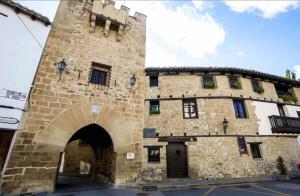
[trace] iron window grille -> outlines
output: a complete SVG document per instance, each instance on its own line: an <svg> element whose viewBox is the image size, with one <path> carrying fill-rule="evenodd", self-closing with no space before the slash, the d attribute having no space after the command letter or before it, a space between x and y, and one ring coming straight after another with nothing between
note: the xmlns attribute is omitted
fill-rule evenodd
<svg viewBox="0 0 300 196"><path fill-rule="evenodd" d="M160 162L160 147L156 147L155 146L151 147L148 147L148 162Z"/></svg>
<svg viewBox="0 0 300 196"><path fill-rule="evenodd" d="M149 77L150 79L150 87L158 87L159 83L158 85L158 76L151 76Z"/></svg>
<svg viewBox="0 0 300 196"><path fill-rule="evenodd" d="M189 119L198 118L198 116L197 101L194 99L190 99L188 100L183 100L183 116L185 119Z"/></svg>
<svg viewBox="0 0 300 196"><path fill-rule="evenodd" d="M111 66L98 63L94 62L92 62L92 65L90 73L90 80L89 78L90 83L105 86L109 86L110 77L111 73Z"/></svg>
<svg viewBox="0 0 300 196"><path fill-rule="evenodd" d="M203 88L211 89L215 89L216 87L216 83L213 75L212 75L206 74L208 75L204 75L202 78Z"/></svg>
<svg viewBox="0 0 300 196"><path fill-rule="evenodd" d="M154 128L144 128L143 137L146 138L151 138L156 137L156 129Z"/></svg>
<svg viewBox="0 0 300 196"><path fill-rule="evenodd" d="M250 145L251 153L253 158L262 158L260 146L261 143L257 142L253 142L255 143L249 143Z"/></svg>
<svg viewBox="0 0 300 196"><path fill-rule="evenodd" d="M244 102L243 100L233 100L233 104L235 112L236 118L247 118L247 115Z"/></svg>
<svg viewBox="0 0 300 196"><path fill-rule="evenodd" d="M153 114L160 114L160 106L159 101L150 101L149 113L150 115Z"/></svg>

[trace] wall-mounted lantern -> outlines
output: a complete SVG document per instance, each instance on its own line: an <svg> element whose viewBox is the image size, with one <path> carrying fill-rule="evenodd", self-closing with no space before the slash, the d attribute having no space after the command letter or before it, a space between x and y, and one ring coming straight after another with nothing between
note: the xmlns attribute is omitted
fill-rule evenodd
<svg viewBox="0 0 300 196"><path fill-rule="evenodd" d="M60 60L62 61L56 63L56 65L59 71L59 81L61 79L61 75L64 70L65 72L65 69L67 65L65 61L65 59Z"/></svg>
<svg viewBox="0 0 300 196"><path fill-rule="evenodd" d="M227 134L227 130L229 122L226 120L226 119L225 117L223 123L222 121L224 133L226 135Z"/></svg>
<svg viewBox="0 0 300 196"><path fill-rule="evenodd" d="M134 73L130 79L130 84L132 88L136 83L136 78Z"/></svg>

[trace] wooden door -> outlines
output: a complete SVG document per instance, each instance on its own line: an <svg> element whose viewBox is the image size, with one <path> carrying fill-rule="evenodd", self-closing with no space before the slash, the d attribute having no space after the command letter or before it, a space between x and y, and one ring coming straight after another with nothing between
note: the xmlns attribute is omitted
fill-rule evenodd
<svg viewBox="0 0 300 196"><path fill-rule="evenodd" d="M187 166L187 148L185 144L183 143L169 143L167 146L167 177L170 178L183 178L188 177Z"/></svg>
<svg viewBox="0 0 300 196"><path fill-rule="evenodd" d="M0 173L1 173L4 166L7 155L8 152L10 147L11 141L13 137L14 132L12 131L8 131L0 130Z"/></svg>

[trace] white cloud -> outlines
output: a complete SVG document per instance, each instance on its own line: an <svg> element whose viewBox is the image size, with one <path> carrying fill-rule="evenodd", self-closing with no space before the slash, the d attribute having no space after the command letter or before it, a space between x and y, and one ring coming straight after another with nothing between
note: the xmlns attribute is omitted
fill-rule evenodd
<svg viewBox="0 0 300 196"><path fill-rule="evenodd" d="M159 60L150 54L155 54L153 46L165 46L159 49L172 59L175 55L187 56L190 58L200 58L207 54L215 54L218 46L224 42L225 36L225 32L221 24L215 21L209 14L205 13L198 14L194 6L183 5L174 9L171 9L166 6L166 2L154 1L126 1L125 5L131 9L131 13L137 11L147 15L147 44L149 45L147 53L151 53L146 56L148 65L157 66L153 63L164 64L155 61ZM149 44L150 41L155 43L150 45ZM173 65L169 63L169 67ZM122 2L117 2L121 4Z"/></svg>
<svg viewBox="0 0 300 196"><path fill-rule="evenodd" d="M225 4L229 6L231 10L241 13L244 12L258 12L262 17L267 18L271 18L275 16L280 13L286 12L290 9L294 9L300 6L300 2L295 0L285 1L276 0L272 1L257 0L257 1L248 0L242 1L227 1L225 0Z"/></svg>
<svg viewBox="0 0 300 196"><path fill-rule="evenodd" d="M147 46L146 47L147 51L146 58L146 67L156 66L157 67L164 67L175 66L179 66L179 64L175 54L171 52L167 52L162 49L156 44L153 42L147 42Z"/></svg>
<svg viewBox="0 0 300 196"><path fill-rule="evenodd" d="M204 1L202 0L194 0L192 1L193 5L197 8L195 9L203 10L204 6Z"/></svg>
<svg viewBox="0 0 300 196"><path fill-rule="evenodd" d="M300 78L300 65L294 65L293 69L296 74L296 78Z"/></svg>
<svg viewBox="0 0 300 196"><path fill-rule="evenodd" d="M241 51L236 54L239 56L247 56L242 52Z"/></svg>

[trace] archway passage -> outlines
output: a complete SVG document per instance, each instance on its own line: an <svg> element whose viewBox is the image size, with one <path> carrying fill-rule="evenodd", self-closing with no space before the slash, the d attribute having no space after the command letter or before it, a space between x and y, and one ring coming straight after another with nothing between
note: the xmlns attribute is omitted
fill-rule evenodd
<svg viewBox="0 0 300 196"><path fill-rule="evenodd" d="M108 133L101 127L95 124L91 124L78 130L69 140L62 155L60 164L59 173L56 186L56 190L60 190L77 189L87 188L91 186L101 186L110 184L114 183L115 177L115 165L116 161L114 149L112 140Z"/></svg>

